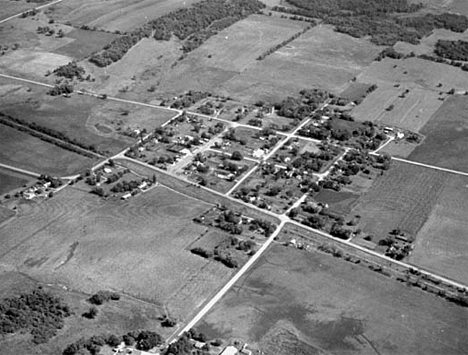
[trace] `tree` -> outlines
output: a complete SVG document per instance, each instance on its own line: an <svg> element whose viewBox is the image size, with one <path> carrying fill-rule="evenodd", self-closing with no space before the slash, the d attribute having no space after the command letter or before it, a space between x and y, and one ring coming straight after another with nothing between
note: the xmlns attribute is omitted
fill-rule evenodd
<svg viewBox="0 0 468 355"><path fill-rule="evenodd" d="M240 161L244 158L243 157L242 153L236 150L232 153L231 158L233 160Z"/></svg>
<svg viewBox="0 0 468 355"><path fill-rule="evenodd" d="M95 306L91 306L88 311L82 314L82 316L89 319L93 319L97 316L99 312L97 308Z"/></svg>

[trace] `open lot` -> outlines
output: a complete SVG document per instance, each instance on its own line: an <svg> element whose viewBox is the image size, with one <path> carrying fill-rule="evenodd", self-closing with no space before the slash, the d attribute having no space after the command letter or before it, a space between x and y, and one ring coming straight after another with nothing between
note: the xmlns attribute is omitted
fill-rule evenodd
<svg viewBox="0 0 468 355"><path fill-rule="evenodd" d="M95 196L74 187L69 187L43 203L22 205L16 218L1 228L2 244L0 255L2 265L8 265L38 280L49 283L59 283L83 292L92 293L104 288L113 290L166 307L168 312L179 319L184 319L228 278L232 270L215 261L209 261L193 254L185 248L206 230L205 226L194 224L191 220L206 209L208 205L160 186L127 201L104 201Z"/></svg>
<svg viewBox="0 0 468 355"><path fill-rule="evenodd" d="M466 272L468 265L467 253L468 243L467 231L468 229L468 223L466 219L466 214L468 210L468 178L461 176L451 175L444 178L444 185L437 200L426 222L422 227L417 235L414 250L409 261L414 264L463 283L468 283L468 278Z"/></svg>
<svg viewBox="0 0 468 355"><path fill-rule="evenodd" d="M50 11L48 11L48 15L60 22L64 23L69 22L75 26L79 27L85 25L111 31L119 30L122 31L127 31L141 26L147 22L179 8L189 6L198 0L138 0L129 2L125 0L112 0L108 1L104 0L95 1L85 0L71 0L52 6Z"/></svg>
<svg viewBox="0 0 468 355"><path fill-rule="evenodd" d="M416 161L432 165L468 172L468 163L466 159L467 146L468 114L468 96L457 95L448 99L432 117L420 132L427 138L415 149L409 157L410 160Z"/></svg>
<svg viewBox="0 0 468 355"><path fill-rule="evenodd" d="M374 235L374 243L384 238L394 229L398 228L409 237L415 237L429 216L437 200L448 174L434 170L403 163L393 162L390 169L377 179L370 190L361 196L357 205L353 210L353 214L361 216L359 226L365 233Z"/></svg>
<svg viewBox="0 0 468 355"><path fill-rule="evenodd" d="M318 88L328 90L335 93L339 93L345 89L351 79L356 76L369 65L381 49L364 39L358 39L334 32L330 26L317 26L261 61L255 63L239 75L234 77L220 87L221 91L242 101L254 103L256 100L277 101L305 88Z"/></svg>
<svg viewBox="0 0 468 355"><path fill-rule="evenodd" d="M61 148L57 146L39 139L28 134L2 124L0 127L0 162L5 164L39 173L49 174L55 176L65 176L82 172L84 170L91 168L96 161L73 152Z"/></svg>
<svg viewBox="0 0 468 355"><path fill-rule="evenodd" d="M214 308L196 328L206 333L208 338L241 339L249 344L249 348L260 349L266 354L437 354L445 353L464 354L467 344L463 329L468 319L468 311L431 295L396 282L389 282L387 278L368 269L321 253L300 251L294 248L274 245Z"/></svg>

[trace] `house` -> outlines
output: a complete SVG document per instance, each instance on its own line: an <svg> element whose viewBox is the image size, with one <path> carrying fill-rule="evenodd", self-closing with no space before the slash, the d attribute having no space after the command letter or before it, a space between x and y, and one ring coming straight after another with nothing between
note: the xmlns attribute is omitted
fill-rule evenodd
<svg viewBox="0 0 468 355"><path fill-rule="evenodd" d="M47 182L43 184L43 187L47 189L48 188L51 186L51 182Z"/></svg>
<svg viewBox="0 0 468 355"><path fill-rule="evenodd" d="M23 191L23 196L24 198L29 200L30 199L34 198L35 197L35 193L33 191L29 190L24 192Z"/></svg>
<svg viewBox="0 0 468 355"><path fill-rule="evenodd" d="M186 148L182 148L184 149L180 150L180 153L184 155L187 155L191 153L192 152L188 149Z"/></svg>
<svg viewBox="0 0 468 355"><path fill-rule="evenodd" d="M138 150L140 152L144 151L146 149L143 147L139 147Z"/></svg>
<svg viewBox="0 0 468 355"><path fill-rule="evenodd" d="M222 355L236 355L238 352L237 348L233 346L228 346L219 354Z"/></svg>
<svg viewBox="0 0 468 355"><path fill-rule="evenodd" d="M405 135L404 134L403 132L397 132L396 136L398 140L399 139L403 139Z"/></svg>
<svg viewBox="0 0 468 355"><path fill-rule="evenodd" d="M205 342L196 341L195 340L194 347L198 349L202 349L206 344Z"/></svg>
<svg viewBox="0 0 468 355"><path fill-rule="evenodd" d="M264 149L259 148L257 149L252 152L252 156L257 159L258 159L262 158L265 154L265 153Z"/></svg>
<svg viewBox="0 0 468 355"><path fill-rule="evenodd" d="M385 133L392 132L395 130L391 127L387 127L389 126L385 127L384 126L384 131Z"/></svg>
<svg viewBox="0 0 468 355"><path fill-rule="evenodd" d="M103 168L104 173L108 174L112 173L112 169L108 168L109 167L104 167L104 170Z"/></svg>
<svg viewBox="0 0 468 355"><path fill-rule="evenodd" d="M148 185L149 184L145 181L144 181L137 187L142 190L143 189L145 189Z"/></svg>
<svg viewBox="0 0 468 355"><path fill-rule="evenodd" d="M130 198L132 195L131 193L128 193L124 195L120 198L123 200L126 200Z"/></svg>

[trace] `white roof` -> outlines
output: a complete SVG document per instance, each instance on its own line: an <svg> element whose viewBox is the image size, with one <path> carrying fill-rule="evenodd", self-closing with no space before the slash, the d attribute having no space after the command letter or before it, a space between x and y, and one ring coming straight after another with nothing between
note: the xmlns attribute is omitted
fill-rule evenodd
<svg viewBox="0 0 468 355"><path fill-rule="evenodd" d="M238 352L237 348L233 346L227 346L222 352L220 355L236 355Z"/></svg>

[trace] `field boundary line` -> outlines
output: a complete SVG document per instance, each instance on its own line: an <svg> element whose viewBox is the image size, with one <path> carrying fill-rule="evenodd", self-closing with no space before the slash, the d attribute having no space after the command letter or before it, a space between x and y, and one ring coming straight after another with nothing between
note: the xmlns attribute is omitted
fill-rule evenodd
<svg viewBox="0 0 468 355"><path fill-rule="evenodd" d="M418 166L450 173L464 176L468 176L468 173L451 169L436 166L427 164L404 159L395 157L393 157L390 159L397 161Z"/></svg>

